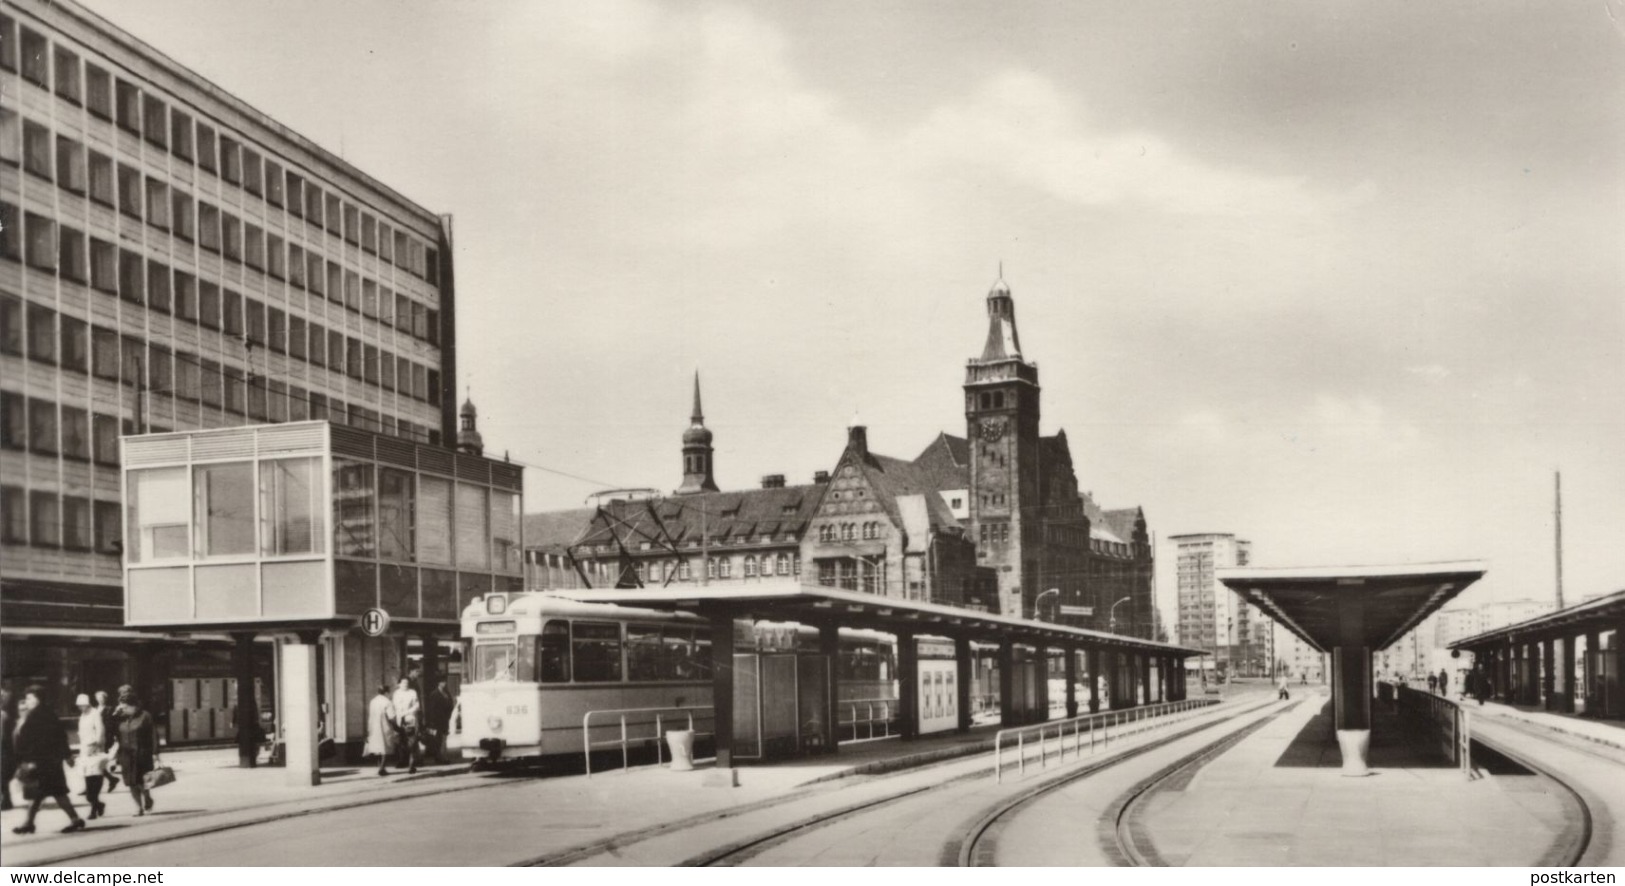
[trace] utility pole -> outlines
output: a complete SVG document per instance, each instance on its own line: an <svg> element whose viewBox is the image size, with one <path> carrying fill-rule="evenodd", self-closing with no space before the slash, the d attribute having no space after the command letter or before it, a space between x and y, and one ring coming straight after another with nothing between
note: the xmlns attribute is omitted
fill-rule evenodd
<svg viewBox="0 0 1625 886"><path fill-rule="evenodd" d="M1556 607L1559 611L1564 608L1563 587L1563 563L1562 540L1561 505L1561 474L1559 470L1555 474L1555 531Z"/></svg>

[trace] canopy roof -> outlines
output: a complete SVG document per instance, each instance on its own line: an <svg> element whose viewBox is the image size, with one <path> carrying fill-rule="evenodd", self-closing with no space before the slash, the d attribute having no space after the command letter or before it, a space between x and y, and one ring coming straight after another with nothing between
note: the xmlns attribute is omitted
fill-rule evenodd
<svg viewBox="0 0 1625 886"><path fill-rule="evenodd" d="M1620 630L1625 622L1625 589L1610 594L1460 640L1450 644L1451 649L1481 648L1516 640L1543 639L1550 637L1570 637L1591 631Z"/></svg>
<svg viewBox="0 0 1625 886"><path fill-rule="evenodd" d="M1342 610L1349 602L1361 606L1360 640L1375 651L1388 646L1487 572L1487 564L1482 561L1458 561L1450 562L1380 566L1265 568L1243 567L1216 570L1217 579L1322 652L1342 644Z"/></svg>
<svg viewBox="0 0 1625 886"><path fill-rule="evenodd" d="M982 641L1008 637L1018 643L1069 644L1186 657L1204 655L1203 651L1128 636L944 605L788 581L683 588L679 591L658 588L638 589L566 590L550 592L576 600L688 611L731 610L739 617L751 616L812 624L836 620L844 627L888 631L911 631L918 635L967 635Z"/></svg>

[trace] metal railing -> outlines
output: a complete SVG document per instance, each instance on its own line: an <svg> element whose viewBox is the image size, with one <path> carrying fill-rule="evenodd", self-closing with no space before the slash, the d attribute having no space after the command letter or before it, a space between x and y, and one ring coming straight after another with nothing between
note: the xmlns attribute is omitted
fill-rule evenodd
<svg viewBox="0 0 1625 886"><path fill-rule="evenodd" d="M1438 694L1398 685L1396 703L1402 721L1410 730L1427 729L1434 733L1440 749L1463 774L1470 779L1474 776L1471 760L1471 723L1467 707Z"/></svg>
<svg viewBox="0 0 1625 886"><path fill-rule="evenodd" d="M996 780L1001 782L1006 744L1013 738L1017 759L1018 774L1025 774L1029 745L1036 745L1039 765L1046 768L1051 752L1052 741L1060 762L1065 762L1069 741L1074 756L1082 756L1085 740L1090 753L1109 746L1110 742L1156 726L1184 719L1196 710L1217 705L1216 699L1196 698L1078 716L1070 719L1002 729L995 735L994 762Z"/></svg>
<svg viewBox="0 0 1625 886"><path fill-rule="evenodd" d="M664 764L664 737L666 730L667 715L678 714L671 721L686 721L686 730L693 732L695 713L713 714L712 706L687 706L626 709L611 709L590 711L583 715L582 724L583 752L587 778L592 776L591 754L595 748L620 747L624 773L629 767L629 748L635 744L654 743L657 755L657 765ZM596 718L618 717L619 737L595 741L591 738L592 720ZM637 733L637 727L652 726L652 734ZM639 719L636 715L653 715L652 719ZM713 734L695 732L696 737ZM629 723L628 716L635 716Z"/></svg>
<svg viewBox="0 0 1625 886"><path fill-rule="evenodd" d="M898 700L894 698L844 700L837 703L849 716L839 720L839 730L844 735L850 726L851 737L837 740L856 741L888 737L894 734L891 726L896 720ZM860 725L867 731L866 735L859 735ZM881 734L875 734L878 725Z"/></svg>

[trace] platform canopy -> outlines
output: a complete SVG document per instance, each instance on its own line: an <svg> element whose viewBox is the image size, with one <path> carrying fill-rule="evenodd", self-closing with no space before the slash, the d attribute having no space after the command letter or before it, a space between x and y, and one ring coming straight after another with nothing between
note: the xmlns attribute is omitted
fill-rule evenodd
<svg viewBox="0 0 1625 886"><path fill-rule="evenodd" d="M1448 562L1375 566L1265 568L1241 567L1216 570L1217 579L1320 651L1326 652L1339 645L1362 645L1376 652L1386 648L1486 573L1485 561L1456 561ZM1357 623L1345 624L1344 617L1358 611Z"/></svg>
<svg viewBox="0 0 1625 886"><path fill-rule="evenodd" d="M967 635L977 639L1007 638L1018 643L1061 645L1065 644L1180 657L1200 656L1204 651L1134 637L944 605L787 581L738 585L667 588L564 590L550 592L576 600L696 612L731 612L742 618L748 615L771 620L816 624L833 620L845 627L918 634Z"/></svg>
<svg viewBox="0 0 1625 886"><path fill-rule="evenodd" d="M1450 644L1450 648L1476 650L1517 642L1570 638L1590 632L1604 632L1619 629L1625 618L1625 589L1607 595L1459 640Z"/></svg>

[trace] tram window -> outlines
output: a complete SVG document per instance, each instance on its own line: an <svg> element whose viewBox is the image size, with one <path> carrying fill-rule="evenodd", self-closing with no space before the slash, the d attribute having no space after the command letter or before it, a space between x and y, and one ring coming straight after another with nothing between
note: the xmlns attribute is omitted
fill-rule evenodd
<svg viewBox="0 0 1625 886"><path fill-rule="evenodd" d="M670 679L669 669L665 665L660 628L628 624L626 638L628 679L632 681L650 681Z"/></svg>
<svg viewBox="0 0 1625 886"><path fill-rule="evenodd" d="M670 679L679 680L694 680L705 679L709 673L709 641L707 637L703 648L696 640L694 632L684 629L673 629L667 628L662 637L666 658L670 665Z"/></svg>
<svg viewBox="0 0 1625 886"><path fill-rule="evenodd" d="M551 620L544 625L540 638L540 680L544 683L570 683L570 627L567 621Z"/></svg>
<svg viewBox="0 0 1625 886"><path fill-rule="evenodd" d="M517 649L513 642L480 644L475 645L474 676L475 681L516 680Z"/></svg>
<svg viewBox="0 0 1625 886"><path fill-rule="evenodd" d="M617 682L621 680L620 624L616 623L595 623L573 622L572 627L574 674L576 682Z"/></svg>

